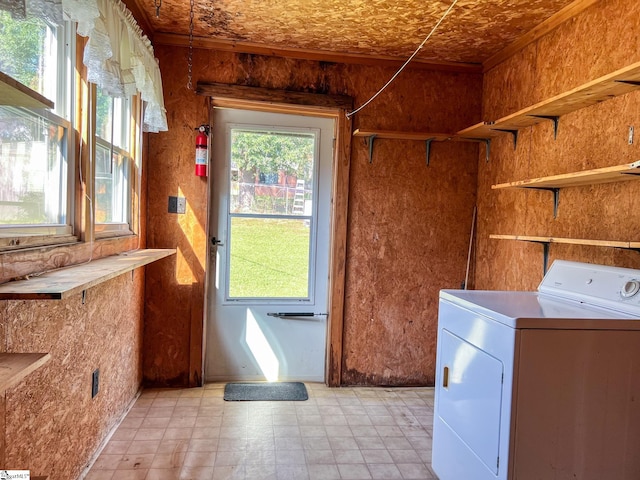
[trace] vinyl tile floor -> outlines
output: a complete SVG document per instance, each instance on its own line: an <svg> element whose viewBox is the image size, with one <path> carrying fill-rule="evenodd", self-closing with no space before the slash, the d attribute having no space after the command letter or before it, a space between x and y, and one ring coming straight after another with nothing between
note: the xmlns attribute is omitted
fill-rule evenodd
<svg viewBox="0 0 640 480"><path fill-rule="evenodd" d="M367 387L329 388L321 384L306 383L309 400L296 402L227 402L223 401L224 383L213 383L201 388L165 390L145 390L114 433L86 476L86 480L170 480L275 479L279 480L384 479L437 479L431 468L431 455L434 391L430 388L371 388Z"/></svg>

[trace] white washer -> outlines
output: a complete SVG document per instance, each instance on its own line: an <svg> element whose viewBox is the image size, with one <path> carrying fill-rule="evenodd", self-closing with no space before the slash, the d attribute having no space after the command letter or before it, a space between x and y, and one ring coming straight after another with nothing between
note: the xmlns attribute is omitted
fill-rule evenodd
<svg viewBox="0 0 640 480"><path fill-rule="evenodd" d="M640 293L640 271L556 260L535 292L444 290L440 292L432 465L440 480L640 480Z"/></svg>

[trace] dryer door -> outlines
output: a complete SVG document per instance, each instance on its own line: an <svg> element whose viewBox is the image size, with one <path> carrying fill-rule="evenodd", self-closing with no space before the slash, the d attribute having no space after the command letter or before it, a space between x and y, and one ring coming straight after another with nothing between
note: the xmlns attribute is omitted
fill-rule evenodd
<svg viewBox="0 0 640 480"><path fill-rule="evenodd" d="M503 364L499 360L444 328L440 341L441 369L438 388L439 397L438 404L438 415L475 454L485 464L489 471L497 475L500 437L500 415L502 399Z"/></svg>

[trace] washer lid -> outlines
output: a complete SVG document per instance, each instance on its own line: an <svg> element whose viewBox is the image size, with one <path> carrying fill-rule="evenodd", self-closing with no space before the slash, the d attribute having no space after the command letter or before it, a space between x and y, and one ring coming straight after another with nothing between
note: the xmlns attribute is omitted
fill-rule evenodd
<svg viewBox="0 0 640 480"><path fill-rule="evenodd" d="M513 328L595 329L640 330L640 317L591 305L532 292L472 290L441 290L440 298L497 321Z"/></svg>

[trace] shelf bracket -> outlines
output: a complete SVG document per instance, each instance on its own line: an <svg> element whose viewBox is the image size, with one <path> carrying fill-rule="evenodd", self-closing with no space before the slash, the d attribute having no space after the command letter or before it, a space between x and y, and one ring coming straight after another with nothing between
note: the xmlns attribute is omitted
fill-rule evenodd
<svg viewBox="0 0 640 480"><path fill-rule="evenodd" d="M543 247L543 276L546 275L548 267L549 252L550 246L550 242L537 241L533 240L527 240L533 243L541 244Z"/></svg>
<svg viewBox="0 0 640 480"><path fill-rule="evenodd" d="M554 126L554 140L557 139L557 136L559 124L559 116L536 115L531 115L532 117L537 118L550 120L553 122Z"/></svg>
<svg viewBox="0 0 640 480"><path fill-rule="evenodd" d="M426 150L426 165L428 166L430 165L431 145L435 138L427 138L426 140L425 138Z"/></svg>
<svg viewBox="0 0 640 480"><path fill-rule="evenodd" d="M373 159L373 155L374 143L376 138L376 134L373 134L365 138L365 144L367 144L369 148L369 163L372 164Z"/></svg>
<svg viewBox="0 0 640 480"><path fill-rule="evenodd" d="M634 80L615 80L615 82L627 84L635 86L640 86L640 81Z"/></svg>
<svg viewBox="0 0 640 480"><path fill-rule="evenodd" d="M554 209L553 215L554 219L557 218L558 211L559 207L559 198L560 188L548 187L525 187L529 189L548 191L549 191L553 193Z"/></svg>
<svg viewBox="0 0 640 480"><path fill-rule="evenodd" d="M480 138L466 137L462 137L462 139L469 141L484 143L485 145L486 160L487 164L489 162L490 154L490 150L491 138Z"/></svg>
<svg viewBox="0 0 640 480"><path fill-rule="evenodd" d="M488 163L490 158L490 149L491 139L489 138L482 138L484 139L479 139L479 141L483 142L485 145L486 163Z"/></svg>
<svg viewBox="0 0 640 480"><path fill-rule="evenodd" d="M516 128L516 130L510 129L493 129L497 131L498 131L512 134L513 138L514 150L517 148L518 136L519 132Z"/></svg>

